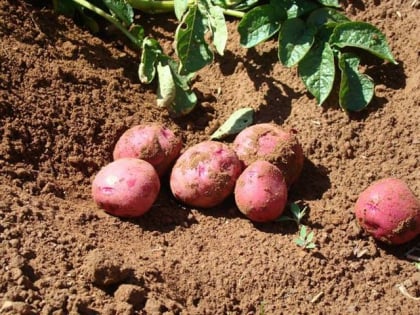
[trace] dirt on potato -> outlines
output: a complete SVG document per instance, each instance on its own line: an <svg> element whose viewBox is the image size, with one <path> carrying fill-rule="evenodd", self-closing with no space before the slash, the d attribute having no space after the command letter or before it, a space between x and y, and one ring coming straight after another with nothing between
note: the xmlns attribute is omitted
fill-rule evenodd
<svg viewBox="0 0 420 315"><path fill-rule="evenodd" d="M404 254L420 242L418 238L407 244L394 247L376 242L359 228L352 209L359 193L375 180L391 176L404 179L416 195L420 196L420 33L418 1L341 1L346 13L351 19L372 23L385 33L398 65L387 63L367 54L362 55L362 69L376 81L375 96L368 109L359 113L346 114L339 108L336 93L320 108L298 78L296 68L287 69L278 62L275 38L250 50L240 47L235 18L228 21L229 39L225 55L198 73L192 86L199 99L197 108L187 117L174 119L156 105L156 84L141 85L137 73L139 57L113 28L103 28L99 34L93 34L70 19L53 12L49 1L0 0L0 314L362 314L419 314L420 282L420 270ZM298 131L305 157L302 174L290 191L289 200L309 208L303 223L314 233L315 250L305 250L294 243L298 227L292 222L254 224L240 214L231 197L215 209L199 210L180 206L171 195L167 179L163 179L161 192L152 209L141 218L124 220L108 215L96 207L90 194L92 180L101 167L112 161L112 151L119 136L131 126L151 121L161 123L181 134L186 147L203 141L237 109L243 107L255 108L255 123L273 122ZM172 15L144 17L146 33L158 38L166 53L173 54L173 34L177 24Z"/></svg>
<svg viewBox="0 0 420 315"><path fill-rule="evenodd" d="M275 124L265 124L263 123L250 126L237 135L233 143L233 147L238 156L245 166L249 166L250 164L259 160L263 160L271 163L278 167L282 172L285 178L287 185L290 186L299 178L303 167L304 159L302 148L293 130L287 130L282 128Z"/></svg>

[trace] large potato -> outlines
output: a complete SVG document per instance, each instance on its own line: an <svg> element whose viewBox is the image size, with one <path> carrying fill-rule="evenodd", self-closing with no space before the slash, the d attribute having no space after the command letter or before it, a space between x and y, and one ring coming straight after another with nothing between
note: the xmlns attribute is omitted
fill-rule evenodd
<svg viewBox="0 0 420 315"><path fill-rule="evenodd" d="M125 131L116 144L113 153L114 160L127 157L143 159L153 165L160 176L162 176L170 167L178 156L182 148L182 139L168 128L160 124L154 123L148 124L136 125Z"/></svg>
<svg viewBox="0 0 420 315"><path fill-rule="evenodd" d="M303 151L301 146L293 131L284 129L278 125L271 123L263 123L250 126L240 132L236 137L233 143L233 147L239 158L244 163L245 167L258 160L263 160L271 163L278 167L283 172L286 182L289 187L297 180L300 175L303 168L304 158Z"/></svg>
<svg viewBox="0 0 420 315"><path fill-rule="evenodd" d="M120 217L134 217L141 216L149 210L156 199L160 189L160 180L156 171L152 165L146 161L134 158L123 158L112 162L101 169L95 177L92 184L92 196L97 205L105 211L113 215Z"/></svg>
<svg viewBox="0 0 420 315"><path fill-rule="evenodd" d="M233 192L235 183L242 170L242 165L234 151L228 145L214 141L206 141L188 148L177 160L172 170L170 178L170 187L173 194L177 199L188 205L203 208L209 208L218 205L229 195Z"/></svg>
<svg viewBox="0 0 420 315"><path fill-rule="evenodd" d="M252 221L259 222L266 222L271 221L279 217L283 212L286 206L288 193L286 184L282 172L274 165L266 161L257 161L250 164L239 177L236 184L234 192L235 196L235 200L239 210Z"/></svg>
<svg viewBox="0 0 420 315"><path fill-rule="evenodd" d="M375 238L381 241L392 244L401 244L411 240L420 234L420 202L404 181L396 178L384 178L373 183L359 195L358 199L355 205L355 214L358 221L359 225Z"/></svg>

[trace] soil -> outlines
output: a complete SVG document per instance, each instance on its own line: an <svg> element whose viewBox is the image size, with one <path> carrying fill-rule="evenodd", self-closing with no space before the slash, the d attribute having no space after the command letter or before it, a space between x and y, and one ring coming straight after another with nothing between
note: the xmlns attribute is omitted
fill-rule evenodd
<svg viewBox="0 0 420 315"><path fill-rule="evenodd" d="M137 76L138 54L110 27L95 35L70 19L54 13L49 2L0 0L0 313L9 314L420 314L420 272L405 253L419 243L419 238L400 246L388 246L375 241L358 227L352 210L358 194L374 180L391 176L404 179L416 195L420 196L420 109L420 42L419 5L412 1L342 1L349 18L372 23L385 33L399 65L384 63L374 57L363 55L363 70L376 81L376 96L366 111L348 115L340 109L334 96L321 108L307 92L297 75L296 68L287 69L278 62L274 40L248 50L240 46L235 20L229 21L229 41L225 55L198 73L192 85L200 100L197 107L188 117L173 119L156 104L156 84L141 85ZM297 228L293 222L254 224L241 215L231 198L217 208L205 210L182 207L172 198L165 177L158 200L147 214L137 219L125 220L108 215L96 207L90 195L91 181L100 168L111 161L113 147L120 135L132 125L150 121L163 123L181 133L186 147L204 140L236 109L250 106L256 110L255 122L274 122L296 130L306 156L301 178L290 190L289 200L309 208L303 223L315 234L316 250L306 250L296 245ZM172 16L145 16L146 33L159 39L166 52L173 54L172 37L176 24Z"/></svg>

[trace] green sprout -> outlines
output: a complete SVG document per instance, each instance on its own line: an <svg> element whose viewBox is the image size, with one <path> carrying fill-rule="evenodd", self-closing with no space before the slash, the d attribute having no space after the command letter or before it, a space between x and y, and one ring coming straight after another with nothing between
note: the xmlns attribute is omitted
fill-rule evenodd
<svg viewBox="0 0 420 315"><path fill-rule="evenodd" d="M295 244L305 249L314 249L316 246L313 240L314 236L314 232L312 231L308 233L307 226L301 224L301 221L306 214L308 209L306 206L301 208L295 203L291 203L290 208L291 216L286 215L282 215L281 217L277 219L278 222L291 221L295 222L299 230L299 236L294 239Z"/></svg>
<svg viewBox="0 0 420 315"><path fill-rule="evenodd" d="M294 240L295 244L305 249L312 249L316 248L316 244L313 241L314 236L314 232L312 231L308 233L307 228L305 225L301 225L300 228L299 232L299 236Z"/></svg>
<svg viewBox="0 0 420 315"><path fill-rule="evenodd" d="M295 222L298 227L302 224L301 223L302 218L306 215L307 211L307 207L302 208L302 209L295 203L291 203L290 206L290 211L292 215L292 216L283 215L279 218L277 220L278 222L291 221Z"/></svg>

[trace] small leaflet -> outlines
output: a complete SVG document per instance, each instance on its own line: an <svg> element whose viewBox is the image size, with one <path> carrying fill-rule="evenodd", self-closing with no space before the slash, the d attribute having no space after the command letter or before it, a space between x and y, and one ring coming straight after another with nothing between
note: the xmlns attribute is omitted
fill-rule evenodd
<svg viewBox="0 0 420 315"><path fill-rule="evenodd" d="M251 108L241 108L233 113L210 137L210 139L222 139L230 135L236 134L238 133L253 123L253 118L254 110Z"/></svg>

